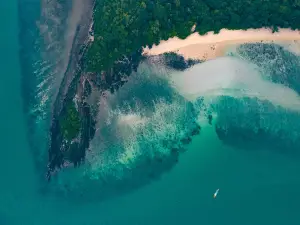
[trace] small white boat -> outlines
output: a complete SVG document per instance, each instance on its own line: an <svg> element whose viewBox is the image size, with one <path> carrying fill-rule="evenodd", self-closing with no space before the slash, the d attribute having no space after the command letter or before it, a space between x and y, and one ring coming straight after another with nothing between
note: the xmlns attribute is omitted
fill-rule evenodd
<svg viewBox="0 0 300 225"><path fill-rule="evenodd" d="M214 194L213 197L214 198L216 198L218 194L219 190L220 189L217 189Z"/></svg>

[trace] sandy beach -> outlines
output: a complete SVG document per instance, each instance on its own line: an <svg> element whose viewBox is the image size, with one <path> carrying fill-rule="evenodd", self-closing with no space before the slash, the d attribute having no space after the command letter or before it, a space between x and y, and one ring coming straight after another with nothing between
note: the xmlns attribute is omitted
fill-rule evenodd
<svg viewBox="0 0 300 225"><path fill-rule="evenodd" d="M246 43L256 43L260 42L267 43L281 43L290 42L285 47L300 55L300 35L300 30L281 29L280 28L278 32L274 33L269 29L262 29L234 30L229 30L223 29L217 34L213 34L213 32L210 32L202 36L197 33L193 33L185 39L180 39L176 37L168 39L167 41L161 41L159 45L154 45L150 50L148 47L144 48L144 55L158 55L167 52L175 52L182 55L186 58L190 58L203 60L207 60L215 58L224 55L225 51L231 46Z"/></svg>

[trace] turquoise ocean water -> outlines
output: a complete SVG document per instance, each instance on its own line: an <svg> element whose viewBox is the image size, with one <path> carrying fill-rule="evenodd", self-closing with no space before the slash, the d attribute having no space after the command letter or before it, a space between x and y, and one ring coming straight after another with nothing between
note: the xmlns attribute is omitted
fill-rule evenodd
<svg viewBox="0 0 300 225"><path fill-rule="evenodd" d="M267 144L251 144L245 142L251 149L244 149L232 144L224 145L219 139L214 129L214 119L212 126L205 123L202 124L201 134L193 138L186 151L180 155L178 163L169 171L162 174L160 178L129 193L112 198L105 201L81 201L72 202L69 198L58 196L40 189L41 178L28 139L28 122L24 110L24 106L28 101L22 90L22 79L19 52L20 47L18 37L20 22L18 18L18 5L16 1L0 2L2 31L0 36L1 50L1 73L2 77L1 86L1 153L0 224L7 225L49 225L60 225L64 224L81 225L146 225L193 224L216 225L224 224L237 225L296 225L300 224L299 204L300 200L300 160L299 156L292 151L278 151L274 139L269 139L271 143ZM286 118L288 126L296 130L290 136L297 132L297 128L288 123L292 115L278 116L273 118L274 129L278 126L284 126L279 120ZM283 90L276 86L271 86L255 79L245 83L250 87L252 83L262 85L263 89L271 88L278 91ZM281 61L272 60L277 65L284 64L288 73L297 73L297 69L293 70ZM286 107L296 107L290 93L291 98L285 100ZM228 112L223 115L234 124L233 113ZM263 96L279 104L283 103L272 98L276 93ZM214 199L213 194L217 188L221 188L218 197ZM83 192L97 191L97 186ZM295 116L294 124L297 124L297 116ZM280 58L294 62L288 58ZM297 78L289 82L297 82ZM220 106L216 111L224 108ZM245 121L240 119L240 124ZM297 89L296 84L292 88ZM219 116L220 120L225 118ZM185 94L183 89L179 89Z"/></svg>

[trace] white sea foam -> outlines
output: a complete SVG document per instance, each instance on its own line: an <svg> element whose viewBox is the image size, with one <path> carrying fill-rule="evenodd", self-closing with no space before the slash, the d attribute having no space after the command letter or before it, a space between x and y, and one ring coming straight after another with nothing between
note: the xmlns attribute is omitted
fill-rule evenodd
<svg viewBox="0 0 300 225"><path fill-rule="evenodd" d="M258 69L254 65L239 59L231 57L223 57L215 60L208 61L195 66L189 70L184 72L177 72L171 75L171 82L178 92L188 100L195 101L200 97L206 97L210 98L218 96L227 96L239 98L242 97L254 97L263 100L269 100L272 104L280 106L293 110L300 111L300 96L293 90L280 84L276 84L262 77Z"/></svg>

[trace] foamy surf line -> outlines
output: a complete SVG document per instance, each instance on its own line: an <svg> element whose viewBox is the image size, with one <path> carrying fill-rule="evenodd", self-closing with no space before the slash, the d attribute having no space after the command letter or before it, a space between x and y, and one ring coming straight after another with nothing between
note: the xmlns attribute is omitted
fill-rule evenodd
<svg viewBox="0 0 300 225"><path fill-rule="evenodd" d="M217 34L213 34L213 32L210 32L202 36L197 33L193 33L185 39L180 39L176 37L168 39L167 41L161 41L158 45L154 45L150 50L148 47L144 48L143 54L148 55L157 55L162 54L168 52L176 52L186 58L191 58L203 60L212 59L224 55L224 52L228 46L237 44L250 43L261 43L259 42L269 43L287 41L300 41L300 30L283 29L279 29L278 32L273 33L272 30L263 28L261 29L235 30L231 30L223 29ZM300 44L297 42L298 48L299 49Z"/></svg>

